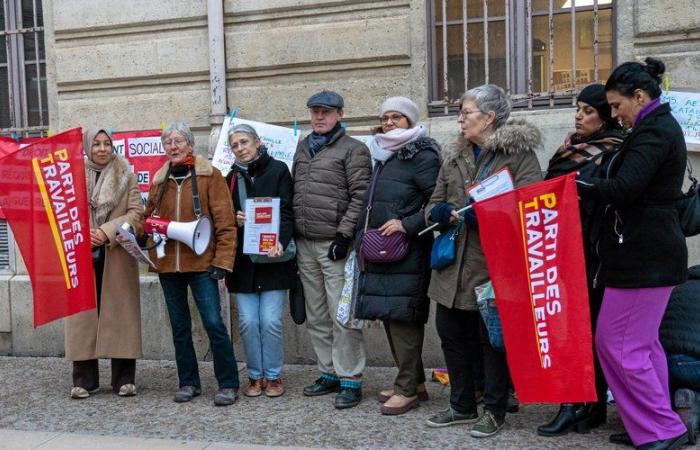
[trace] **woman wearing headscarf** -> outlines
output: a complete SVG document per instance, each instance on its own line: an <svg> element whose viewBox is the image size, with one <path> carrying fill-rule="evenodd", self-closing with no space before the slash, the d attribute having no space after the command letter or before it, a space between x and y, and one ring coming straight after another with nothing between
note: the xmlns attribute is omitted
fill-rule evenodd
<svg viewBox="0 0 700 450"><path fill-rule="evenodd" d="M575 131L567 136L564 143L550 160L545 178L549 179L573 172L589 173L593 176L602 177L608 162L617 150L623 139L623 134L618 122L612 118L610 107L606 100L604 84L591 84L583 89L578 96L575 118ZM566 434L572 431L585 432L606 422L606 399L607 385L596 354L594 361L597 403L562 404L556 417L550 422L537 428L538 435L546 436L557 436ZM603 287L593 282L600 263L595 249L598 239L599 211L602 205L590 198L580 202L581 219L592 326L594 330L602 301Z"/></svg>
<svg viewBox="0 0 700 450"><path fill-rule="evenodd" d="M510 100L501 87L490 84L471 89L462 95L458 120L461 131L458 140L443 151L443 160L433 194L426 208L426 220L440 224L443 228L459 220L464 220L455 248L455 263L432 272L428 295L437 304L436 325L448 371L451 391L449 407L428 419L427 426L442 427L460 424L474 423L470 433L474 437L487 437L498 433L504 426L509 394L509 374L505 352L495 349L488 341L484 323L477 309L475 288L489 281L488 271L478 232L478 222L475 214L468 212L463 217L456 211L471 202L468 192L469 187L505 168L510 171L516 188L541 180L541 172L535 151L541 144L541 134L535 126L521 119L509 119L511 108ZM483 357L484 366L485 390L484 401L484 413L479 418L474 388L475 360ZM484 355L477 349L480 345Z"/></svg>
<svg viewBox="0 0 700 450"><path fill-rule="evenodd" d="M285 391L282 381L284 350L282 317L289 289L296 283L296 265L294 259L287 258L281 259L292 239L294 221L292 204L293 182L287 165L268 154L255 129L248 125L240 124L228 130L229 143L236 159L227 177L236 216L238 241L243 242L246 218L245 211L245 199L257 197L280 198L280 224L278 242L260 262L254 262L250 255L243 254L243 244L237 247L235 259L235 270L227 275L226 282L230 292L235 293L239 316L240 332L246 354L249 383L242 393L249 397L257 397L264 393L268 397L280 397Z"/></svg>
<svg viewBox="0 0 700 450"><path fill-rule="evenodd" d="M584 173L579 176L579 194L584 200L591 198L604 204L599 246L601 264L597 279L605 289L597 326L595 341L601 365L628 434L610 436L613 442L627 441L641 449L676 449L688 441L687 429L676 413L671 409L666 356L659 340L659 327L671 293L675 286L686 281L688 255L686 241L681 229L675 201L681 194L687 159L687 152L683 132L667 103L661 103L661 82L665 67L661 61L649 57L644 62L627 62L617 67L606 82L605 91L612 113L630 131L610 162L604 178L597 178Z"/></svg>
<svg viewBox="0 0 700 450"><path fill-rule="evenodd" d="M139 189L135 177L124 157L114 154L110 134L103 129L86 130L83 139L86 157L86 171L91 245L93 252L93 265L95 277L97 308L71 316L65 320L65 344L66 358L73 361L73 386L70 396L75 399L87 398L99 388L98 358L111 358L112 379L111 384L114 392L121 396L136 396L135 375L136 359L142 357L139 278L138 263L116 241L117 229L126 223L133 226L139 224L142 218L143 208Z"/></svg>
<svg viewBox="0 0 700 450"><path fill-rule="evenodd" d="M382 319L395 363L399 370L392 389L381 391L378 396L381 414L399 415L417 407L420 400L427 400L422 353L425 326L429 313L428 287L430 280L430 253L433 240L431 232L419 237L418 233L425 227L424 208L433 192L440 164L440 146L434 139L427 137L425 128L418 124L419 110L415 103L404 97L390 97L380 107L380 126L369 148L374 162L373 181L365 196L364 206L356 227L356 241L362 243L364 228L377 229L386 236L402 232L408 242L408 251L401 260L389 263L363 262L359 280L359 288L355 316L361 319Z"/></svg>

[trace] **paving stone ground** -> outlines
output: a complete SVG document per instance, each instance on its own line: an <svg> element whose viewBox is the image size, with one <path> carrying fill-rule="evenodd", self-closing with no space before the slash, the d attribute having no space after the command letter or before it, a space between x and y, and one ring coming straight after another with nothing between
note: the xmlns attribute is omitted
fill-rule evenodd
<svg viewBox="0 0 700 450"><path fill-rule="evenodd" d="M436 383L428 382L430 400L417 409L399 417L381 416L375 396L378 391L389 386L395 375L395 368L368 367L364 376L364 400L357 408L341 411L333 409L333 395L313 398L302 397L302 389L317 377L315 366L285 366L286 395L276 399L243 397L232 407L215 407L212 402L216 387L212 364L208 362L200 363L204 394L186 405L172 402L172 395L177 386L175 362L169 361L138 361L137 366L138 397L118 398L109 389L109 362L102 360L100 367L105 383L101 391L85 400L70 400L71 370L69 362L59 358L34 358L0 357L0 429L101 435L265 445L347 449L566 449L624 449L608 443L608 434L623 429L614 407L610 407L608 424L587 434L573 434L559 438L543 438L536 435L535 427L549 419L558 409L553 405L523 405L517 414L508 415L506 429L490 439L475 439L468 436L469 425L432 429L424 425L426 418L447 406L449 391ZM240 373L241 381L247 380L244 368Z"/></svg>

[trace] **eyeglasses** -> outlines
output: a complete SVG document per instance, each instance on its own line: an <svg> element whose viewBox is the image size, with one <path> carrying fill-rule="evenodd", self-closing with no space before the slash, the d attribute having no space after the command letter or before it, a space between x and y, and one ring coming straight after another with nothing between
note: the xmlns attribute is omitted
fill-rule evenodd
<svg viewBox="0 0 700 450"><path fill-rule="evenodd" d="M383 124L387 124L390 121L395 124L396 124L400 121L405 117L404 115L396 114L397 115L386 116L382 116L379 121Z"/></svg>
<svg viewBox="0 0 700 450"><path fill-rule="evenodd" d="M230 145L231 150L237 150L240 148L246 148L250 145L251 141L252 140L246 139L242 139Z"/></svg>
<svg viewBox="0 0 700 450"><path fill-rule="evenodd" d="M188 142L184 139L176 139L172 140L166 140L165 142L165 146L169 148L170 147L174 144L176 147L180 147L187 143Z"/></svg>
<svg viewBox="0 0 700 450"><path fill-rule="evenodd" d="M459 117L461 117L465 118L471 114L476 113L481 113L481 111L479 110L470 110L472 111L466 110L460 110L459 115Z"/></svg>

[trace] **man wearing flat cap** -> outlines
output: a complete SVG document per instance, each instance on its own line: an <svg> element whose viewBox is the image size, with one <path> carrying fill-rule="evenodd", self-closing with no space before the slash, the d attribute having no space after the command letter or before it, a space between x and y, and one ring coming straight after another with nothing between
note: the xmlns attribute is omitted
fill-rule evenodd
<svg viewBox="0 0 700 450"><path fill-rule="evenodd" d="M361 377L365 364L365 356L362 331L345 327L335 319L344 282L344 267L371 174L371 163L369 151L363 143L346 135L341 123L344 101L340 95L331 91L321 91L311 96L307 103L313 132L298 144L293 163L295 232L297 240L297 259L306 302L307 326L318 362L320 377L303 391L306 396L317 396L336 392L335 407L341 409L356 406L361 401Z"/></svg>

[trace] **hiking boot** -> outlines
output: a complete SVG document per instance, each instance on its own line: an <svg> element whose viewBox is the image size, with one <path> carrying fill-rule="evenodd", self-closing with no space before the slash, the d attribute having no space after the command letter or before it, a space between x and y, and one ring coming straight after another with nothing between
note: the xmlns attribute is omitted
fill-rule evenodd
<svg viewBox="0 0 700 450"><path fill-rule="evenodd" d="M193 397L201 395L201 388L192 386L182 386L176 393L174 397L174 402L182 403L191 401Z"/></svg>
<svg viewBox="0 0 700 450"><path fill-rule="evenodd" d="M454 410L451 406L444 410L439 412L426 421L426 425L430 427L437 428L461 424L470 424L476 422L478 419L478 412L464 413Z"/></svg>
<svg viewBox="0 0 700 450"><path fill-rule="evenodd" d="M498 433L505 425L505 420L496 418L491 411L486 410L484 413L474 425L470 432L471 437L480 438L489 437Z"/></svg>
<svg viewBox="0 0 700 450"><path fill-rule="evenodd" d="M284 394L285 390L281 378L273 380L268 380L265 387L264 392L267 397L278 397Z"/></svg>
<svg viewBox="0 0 700 450"><path fill-rule="evenodd" d="M238 395L236 389L228 388L222 388L217 391L214 397L214 404L217 406L225 406L232 405L236 400Z"/></svg>
<svg viewBox="0 0 700 450"><path fill-rule="evenodd" d="M319 396L329 394L334 392L338 392L340 388L340 380L336 379L335 380L325 377L321 376L312 384L308 386L303 389L303 394L306 396Z"/></svg>
<svg viewBox="0 0 700 450"><path fill-rule="evenodd" d="M344 387L340 389L340 391L335 398L335 409L344 409L351 408L358 405L361 401L362 397L361 390L360 388L350 388Z"/></svg>
<svg viewBox="0 0 700 450"><path fill-rule="evenodd" d="M256 380L252 379L249 379L249 385L243 390L243 394L248 397L256 397L262 395L263 385L263 380L261 379Z"/></svg>
<svg viewBox="0 0 700 450"><path fill-rule="evenodd" d="M135 396L137 393L136 386L133 384L126 384L122 386L121 386L117 394L118 396L125 397Z"/></svg>

